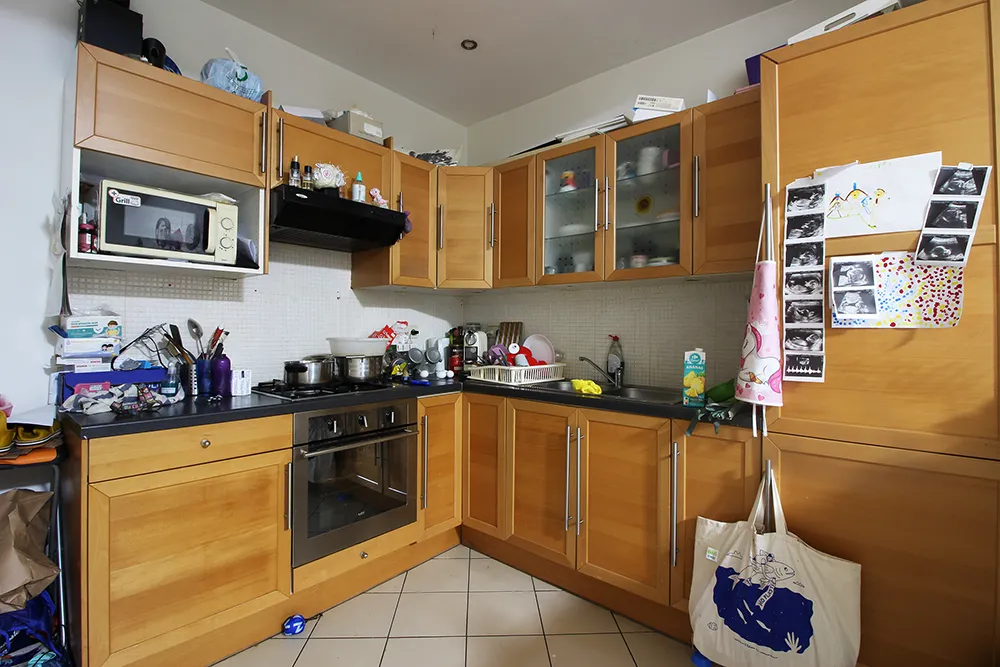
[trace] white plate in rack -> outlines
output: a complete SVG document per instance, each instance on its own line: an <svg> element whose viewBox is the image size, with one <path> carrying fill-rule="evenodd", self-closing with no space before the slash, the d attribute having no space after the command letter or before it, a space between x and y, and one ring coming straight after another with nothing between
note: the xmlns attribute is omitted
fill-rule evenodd
<svg viewBox="0 0 1000 667"><path fill-rule="evenodd" d="M551 364L555 362L555 350L550 340L545 336L538 334L534 334L526 338L522 346L530 349L534 358L547 364Z"/></svg>

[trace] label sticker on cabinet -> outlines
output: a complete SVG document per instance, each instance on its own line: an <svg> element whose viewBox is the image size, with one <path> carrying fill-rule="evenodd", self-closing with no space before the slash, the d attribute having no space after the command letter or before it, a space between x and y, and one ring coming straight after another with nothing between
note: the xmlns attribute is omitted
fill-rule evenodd
<svg viewBox="0 0 1000 667"><path fill-rule="evenodd" d="M714 562L717 562L719 553L718 549L712 547L708 547L706 553L706 558Z"/></svg>

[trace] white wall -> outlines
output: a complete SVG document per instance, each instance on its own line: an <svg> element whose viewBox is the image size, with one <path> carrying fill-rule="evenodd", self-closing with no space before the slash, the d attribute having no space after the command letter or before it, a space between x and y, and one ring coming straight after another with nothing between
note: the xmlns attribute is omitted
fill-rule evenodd
<svg viewBox="0 0 1000 667"><path fill-rule="evenodd" d="M727 96L747 83L744 60L748 57L784 44L788 37L855 4L858 0L794 0L788 3L590 78L532 102L470 126L468 135L469 151L468 164L487 164L551 140L555 135L612 117L630 110L638 93L683 97L690 108L706 101L706 89L712 89L718 96Z"/></svg>

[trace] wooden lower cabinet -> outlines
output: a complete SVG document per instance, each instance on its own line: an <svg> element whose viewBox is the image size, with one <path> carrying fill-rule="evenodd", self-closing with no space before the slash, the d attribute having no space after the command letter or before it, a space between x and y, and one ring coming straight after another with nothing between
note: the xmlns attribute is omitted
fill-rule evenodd
<svg viewBox="0 0 1000 667"><path fill-rule="evenodd" d="M291 533L286 519L291 449L97 483L89 486L88 551L87 611L90 667L138 664L202 634L289 598L291 591Z"/></svg>
<svg viewBox="0 0 1000 667"><path fill-rule="evenodd" d="M698 516L725 522L745 521L755 500L761 476L760 438L754 438L749 429L723 426L717 432L710 424L698 424L691 436L685 435L690 422L675 419L672 423L672 448L676 446L677 488L672 495L676 505L677 535L676 557L671 568L671 604L682 611L688 611L694 561L693 551Z"/></svg>
<svg viewBox="0 0 1000 667"><path fill-rule="evenodd" d="M576 509L570 508L580 518L575 527L577 539L576 567L580 572L644 597L663 603L668 602L670 577L670 555L671 455L670 422L664 419L592 410L579 410L579 427L575 433L577 467L580 472Z"/></svg>
<svg viewBox="0 0 1000 667"><path fill-rule="evenodd" d="M502 397L465 393L463 399L463 524L497 538L503 539L507 538L506 511L506 399Z"/></svg>
<svg viewBox="0 0 1000 667"><path fill-rule="evenodd" d="M772 434L764 440L762 455L773 467L789 529L814 548L861 564L861 663L870 667L961 667L994 664L998 649L998 565L1000 530L1000 462L792 436Z"/></svg>
<svg viewBox="0 0 1000 667"><path fill-rule="evenodd" d="M576 464L576 446L577 410L573 407L508 399L506 414L506 429L509 478L507 484L509 495L507 525L510 531L509 542L540 556L572 568L576 566L576 533L575 529L577 477Z"/></svg>
<svg viewBox="0 0 1000 667"><path fill-rule="evenodd" d="M462 430L461 423L461 393L455 393L419 399L418 404L418 416L422 459L419 467L421 471L419 513L425 532L432 532L455 527L461 523L461 472L462 468L461 451Z"/></svg>

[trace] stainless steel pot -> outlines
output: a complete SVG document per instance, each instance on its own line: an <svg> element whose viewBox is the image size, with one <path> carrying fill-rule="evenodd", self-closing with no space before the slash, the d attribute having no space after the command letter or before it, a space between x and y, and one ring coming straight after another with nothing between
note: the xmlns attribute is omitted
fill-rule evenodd
<svg viewBox="0 0 1000 667"><path fill-rule="evenodd" d="M338 363L341 377L346 380L354 382L376 382L381 378L383 366L383 356L356 356L334 357Z"/></svg>
<svg viewBox="0 0 1000 667"><path fill-rule="evenodd" d="M338 363L338 359L329 355L310 355L300 360L292 361L286 361L284 367L284 384L294 387L324 385L340 379L340 369Z"/></svg>

